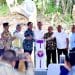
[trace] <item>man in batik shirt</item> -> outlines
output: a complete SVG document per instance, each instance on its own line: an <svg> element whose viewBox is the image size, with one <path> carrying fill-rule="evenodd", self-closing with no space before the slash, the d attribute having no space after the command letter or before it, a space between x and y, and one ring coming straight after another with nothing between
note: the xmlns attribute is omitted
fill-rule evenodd
<svg viewBox="0 0 75 75"><path fill-rule="evenodd" d="M11 48L12 44L12 42L15 38L16 37L12 37L10 32L9 31L9 23L7 22L5 23L3 23L3 29L4 29L1 35L1 39L3 40L4 49L7 50Z"/></svg>
<svg viewBox="0 0 75 75"><path fill-rule="evenodd" d="M56 63L56 38L52 38L53 34L53 27L51 26L48 27L48 31L49 32L45 33L44 37L46 40L46 49L47 61L47 68L48 66L49 65L51 60L51 55L52 57L52 63Z"/></svg>
<svg viewBox="0 0 75 75"><path fill-rule="evenodd" d="M32 28L33 27L33 23L32 22L28 22L27 24L28 28L25 32L24 34L25 38L23 42L23 48L25 53L29 53L31 55L33 48L34 35ZM26 70L27 68L27 62L25 62L26 66Z"/></svg>

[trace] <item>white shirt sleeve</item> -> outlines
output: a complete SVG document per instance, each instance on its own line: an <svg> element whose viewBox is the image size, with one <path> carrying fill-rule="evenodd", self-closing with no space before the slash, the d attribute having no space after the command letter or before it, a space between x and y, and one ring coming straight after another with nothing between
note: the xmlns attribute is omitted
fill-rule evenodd
<svg viewBox="0 0 75 75"><path fill-rule="evenodd" d="M66 32L65 34L66 38L69 38L69 36Z"/></svg>
<svg viewBox="0 0 75 75"><path fill-rule="evenodd" d="M52 37L56 37L57 35L56 31L55 33L54 31Z"/></svg>

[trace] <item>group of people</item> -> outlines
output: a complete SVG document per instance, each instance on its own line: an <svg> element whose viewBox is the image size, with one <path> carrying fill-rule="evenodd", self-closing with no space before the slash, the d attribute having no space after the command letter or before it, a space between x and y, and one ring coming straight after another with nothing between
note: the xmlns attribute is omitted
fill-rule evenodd
<svg viewBox="0 0 75 75"><path fill-rule="evenodd" d="M70 38L69 35L66 33L65 32L61 25L58 25L57 27L57 31L55 32L53 31L53 27L51 26L48 27L48 31L46 33L42 28L43 25L42 22L38 21L40 22L37 22L37 29L33 29L33 24L32 22L28 22L27 24L27 28L24 33L22 32L20 31L22 31L21 24L19 24L16 26L16 30L13 33L13 37L11 34L9 30L9 24L8 22L4 23L3 24L3 29L4 29L2 33L1 32L0 45L0 55L3 55L4 51L6 51L12 48L13 47L12 43L15 39L19 39L21 41L17 43L20 43L17 46L13 45L19 49L21 49L19 48L23 49L24 53L29 53L31 56L33 49L33 43L34 45L34 51L36 55L35 57L36 61L36 67L38 67L37 64L40 64L40 61L37 61L44 55L46 55L47 59L47 68L49 64L52 63L57 63L57 60L59 64L60 55L63 53L66 57L69 51L72 52L74 52L75 46L75 25L72 26L71 31ZM41 64L46 64L43 62L46 62L44 58L41 59ZM17 60L16 63L15 68L18 68L19 60ZM27 70L28 65L27 61L25 61L26 68ZM58 53L58 59L57 57L56 53L57 55ZM41 67L41 65L38 66ZM51 59L52 57L52 61Z"/></svg>
<svg viewBox="0 0 75 75"><path fill-rule="evenodd" d="M75 50L74 50L75 49L75 25L72 25L71 32L70 34L68 34L64 30L61 25L59 25L57 26L57 31L56 32L53 32L53 27L52 26L48 27L48 33L45 34L45 38L46 38L46 54L47 54L47 67L50 64L51 54L52 54L52 62L55 63L58 61L58 63L60 63L60 56L61 54L64 54L65 56L66 57L68 55L68 53L70 53L70 52L74 52ZM57 57L56 54L58 54L58 58ZM57 61L55 60L58 59ZM57 50L57 51L56 50ZM57 53L56 53L57 52Z"/></svg>
<svg viewBox="0 0 75 75"><path fill-rule="evenodd" d="M10 49L9 49L5 51L4 52L2 56L1 55L0 64L0 74L3 75L34 75L33 65L31 60L31 56L27 53L23 54L23 56L22 57L18 56L16 56L16 52L14 50ZM15 69L16 61L21 61L25 62L25 60L28 64L28 68L25 72L25 69L24 72L22 72L17 69Z"/></svg>

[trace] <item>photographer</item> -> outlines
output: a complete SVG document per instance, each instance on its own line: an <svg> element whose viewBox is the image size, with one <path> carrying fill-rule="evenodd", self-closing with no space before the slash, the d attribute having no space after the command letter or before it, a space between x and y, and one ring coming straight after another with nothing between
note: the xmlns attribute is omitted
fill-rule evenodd
<svg viewBox="0 0 75 75"><path fill-rule="evenodd" d="M18 59L18 57L16 57L16 53L12 50L9 50L5 51L0 62L0 75L24 75L20 73L14 69L16 59L17 61Z"/></svg>

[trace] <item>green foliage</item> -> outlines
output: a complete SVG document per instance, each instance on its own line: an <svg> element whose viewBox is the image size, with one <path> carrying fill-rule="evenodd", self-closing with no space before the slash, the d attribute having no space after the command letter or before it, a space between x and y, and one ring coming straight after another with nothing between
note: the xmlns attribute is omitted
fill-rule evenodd
<svg viewBox="0 0 75 75"><path fill-rule="evenodd" d="M50 0L50 3L47 4L45 14L48 14L58 12L62 13L62 8L60 7L56 8L56 6L54 0Z"/></svg>
<svg viewBox="0 0 75 75"><path fill-rule="evenodd" d="M70 14L68 14L64 16L64 20L68 22L72 22L72 15Z"/></svg>
<svg viewBox="0 0 75 75"><path fill-rule="evenodd" d="M6 0L0 0L0 4L5 4L6 2Z"/></svg>
<svg viewBox="0 0 75 75"><path fill-rule="evenodd" d="M38 12L41 12L41 13L44 11L44 15L49 15L51 17L52 15L51 14L55 14L56 12L59 12L60 14L62 14L62 7L61 7L61 2L58 8L57 9L55 4L55 0L34 0L36 4ZM4 15L7 15L9 11L8 7L7 7L7 5L6 5L6 0L0 0L0 15L4 16ZM64 15L60 17L63 17L63 18L66 22L71 22L72 21L72 16L71 16L71 13L68 14L66 16ZM18 3L21 4L24 0L18 0ZM43 3L45 3L45 5ZM10 0L11 1L11 0ZM68 2L69 3L69 2ZM43 5L44 5L44 6ZM70 5L69 5L70 6ZM63 17L64 16L64 17Z"/></svg>
<svg viewBox="0 0 75 75"><path fill-rule="evenodd" d="M20 5L24 0L17 0Z"/></svg>
<svg viewBox="0 0 75 75"><path fill-rule="evenodd" d="M55 7L53 6L48 5L50 6L46 8L45 14L53 13L55 11Z"/></svg>
<svg viewBox="0 0 75 75"><path fill-rule="evenodd" d="M36 6L38 11L41 11L43 7L42 6L42 1L40 0L35 0Z"/></svg>
<svg viewBox="0 0 75 75"><path fill-rule="evenodd" d="M56 11L62 13L62 8L60 7L56 8L55 9L55 13Z"/></svg>
<svg viewBox="0 0 75 75"><path fill-rule="evenodd" d="M7 15L9 11L9 10L6 4L4 5L0 5L0 15L3 16Z"/></svg>
<svg viewBox="0 0 75 75"><path fill-rule="evenodd" d="M61 7L56 8L55 6L48 6L45 12L45 14L48 14L58 12L62 13Z"/></svg>
<svg viewBox="0 0 75 75"><path fill-rule="evenodd" d="M0 4L6 4L6 0L0 0ZM17 0L20 5L24 0ZM11 1L12 0L10 0L10 1Z"/></svg>

